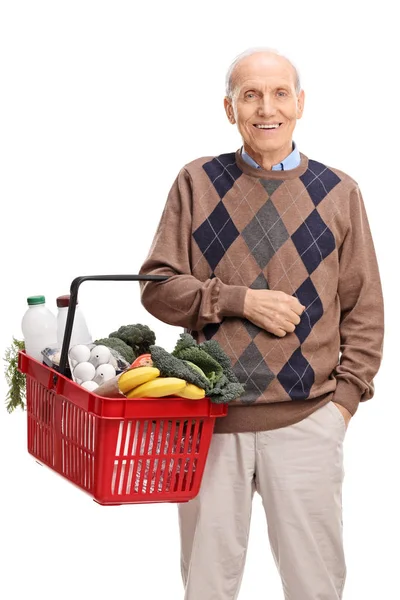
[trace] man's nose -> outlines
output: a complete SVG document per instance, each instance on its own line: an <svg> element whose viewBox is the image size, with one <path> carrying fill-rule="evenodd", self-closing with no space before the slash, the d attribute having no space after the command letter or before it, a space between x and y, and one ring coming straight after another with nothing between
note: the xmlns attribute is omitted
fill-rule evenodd
<svg viewBox="0 0 400 600"><path fill-rule="evenodd" d="M276 110L276 108L272 98L268 95L265 95L261 100L258 109L259 114L263 116L264 115L269 115L273 114Z"/></svg>

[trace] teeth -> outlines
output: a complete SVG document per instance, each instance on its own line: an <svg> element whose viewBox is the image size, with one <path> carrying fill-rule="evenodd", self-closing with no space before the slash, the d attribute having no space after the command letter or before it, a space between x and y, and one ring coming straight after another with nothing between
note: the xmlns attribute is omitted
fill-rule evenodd
<svg viewBox="0 0 400 600"><path fill-rule="evenodd" d="M256 127L262 129L275 129L279 127L279 124L270 125L266 125L256 124Z"/></svg>

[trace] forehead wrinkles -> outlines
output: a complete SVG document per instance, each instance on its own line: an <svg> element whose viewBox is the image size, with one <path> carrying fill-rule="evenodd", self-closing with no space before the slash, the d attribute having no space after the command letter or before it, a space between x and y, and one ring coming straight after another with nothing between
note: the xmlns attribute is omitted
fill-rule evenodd
<svg viewBox="0 0 400 600"><path fill-rule="evenodd" d="M242 81L238 81L236 86L238 90L249 89L254 89L262 91L274 90L280 88L289 88L293 87L291 80L281 79L276 79L271 77L267 78L265 77L261 77L257 79L246 79Z"/></svg>
<svg viewBox="0 0 400 600"><path fill-rule="evenodd" d="M232 75L233 88L236 91L248 85L259 86L266 89L275 88L281 86L286 86L291 88L295 88L295 72L290 64L281 64L268 65L268 68L263 69L259 67L255 68L250 64L241 64L239 63L234 71Z"/></svg>

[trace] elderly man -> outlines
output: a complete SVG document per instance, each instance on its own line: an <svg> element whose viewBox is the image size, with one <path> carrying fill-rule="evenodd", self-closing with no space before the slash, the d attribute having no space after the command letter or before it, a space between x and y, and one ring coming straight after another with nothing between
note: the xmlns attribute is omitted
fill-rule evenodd
<svg viewBox="0 0 400 600"><path fill-rule="evenodd" d="M254 490L261 495L268 523L269 540L287 600L339 600L342 596L346 573L342 534L343 443L349 421L361 402L374 397L373 379L381 363L384 330L383 299L377 262L361 191L351 176L303 155L291 138L305 104L297 70L291 62L274 50L256 49L240 54L228 71L225 110L230 123L237 125L244 146L235 152L196 159L182 167L170 191L150 252L140 273L170 275L165 282L141 283L142 303L150 313L167 323L183 327L200 341L215 338L230 357L236 374L245 387L245 394L230 405L227 417L217 419L200 493L193 501L179 505L182 571L186 600L234 600L238 595L245 562Z"/></svg>

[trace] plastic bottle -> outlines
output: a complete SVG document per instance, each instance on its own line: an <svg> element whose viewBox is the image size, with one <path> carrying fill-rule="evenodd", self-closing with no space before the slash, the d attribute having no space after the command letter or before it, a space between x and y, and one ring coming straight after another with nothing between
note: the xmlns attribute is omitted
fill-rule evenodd
<svg viewBox="0 0 400 600"><path fill-rule="evenodd" d="M24 339L26 353L40 362L43 362L43 357L41 353L45 348L56 344L57 338L57 323L55 315L45 306L45 296L32 296L27 298L27 302L29 307L23 317L21 327Z"/></svg>
<svg viewBox="0 0 400 600"><path fill-rule="evenodd" d="M75 345L79 344L83 344L87 345L92 343L92 338L90 333L84 316L78 304L77 305L75 311L73 327L69 347L70 348ZM57 298L57 305L58 309L57 320L57 345L61 350L63 341L70 299L70 295L64 295Z"/></svg>

